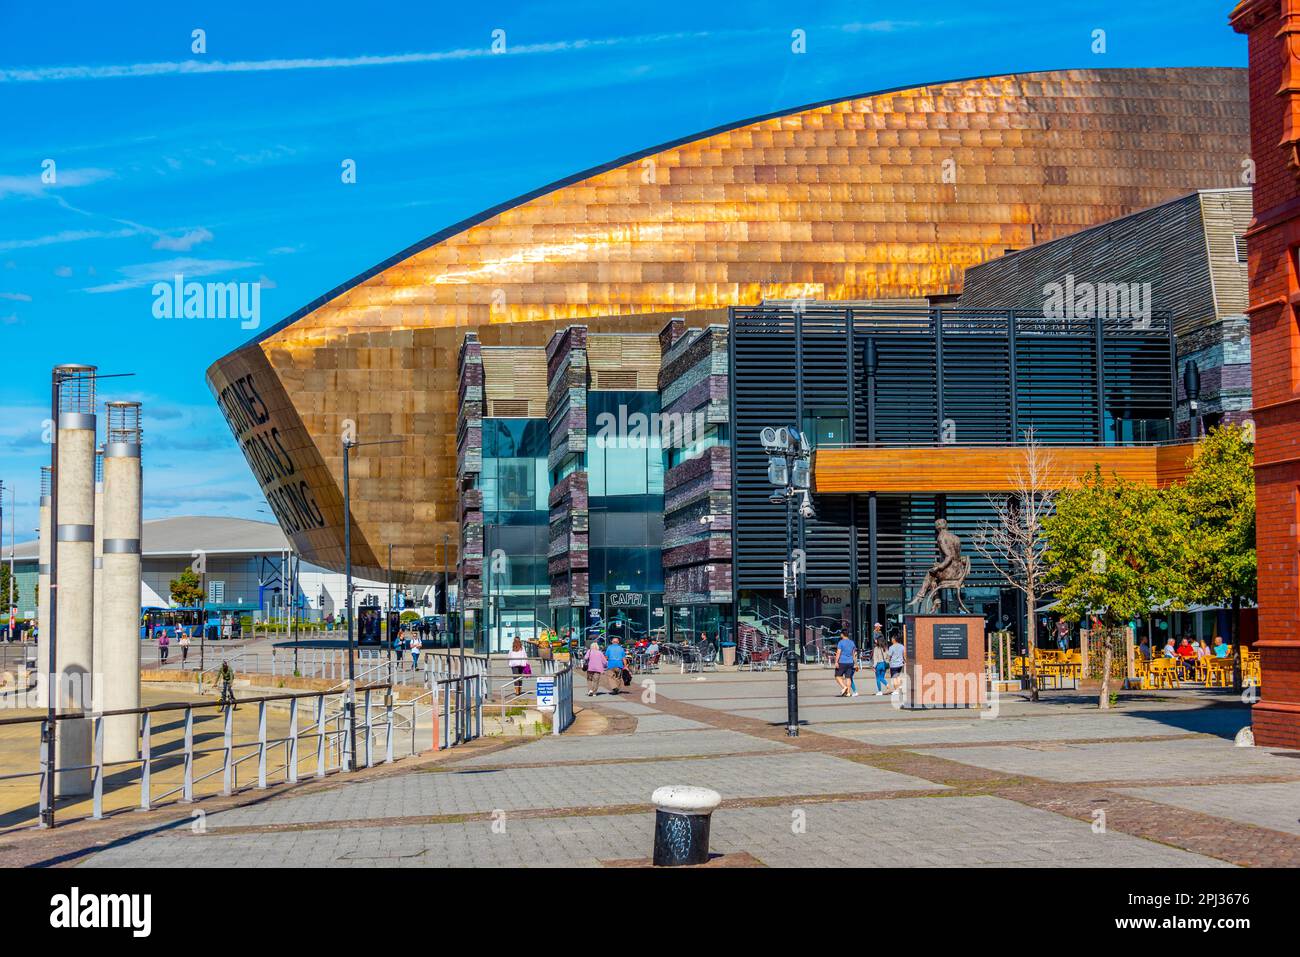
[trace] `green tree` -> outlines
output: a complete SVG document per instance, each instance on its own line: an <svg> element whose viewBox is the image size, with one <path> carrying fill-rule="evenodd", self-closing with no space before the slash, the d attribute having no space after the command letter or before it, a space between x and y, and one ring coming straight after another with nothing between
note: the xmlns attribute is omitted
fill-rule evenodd
<svg viewBox="0 0 1300 957"><path fill-rule="evenodd" d="M1057 604L1066 620L1079 621L1091 614L1101 621L1104 645L1103 672L1099 708L1108 709L1115 634L1125 621L1146 615L1154 607L1181 608L1187 588L1182 557L1186 547L1181 511L1176 505L1177 496L1155 488L1126 481L1116 475L1109 481L1098 466L1077 485L1058 492L1055 513L1042 522L1047 546L1045 554L1052 580L1058 584Z"/></svg>
<svg viewBox="0 0 1300 957"><path fill-rule="evenodd" d="M1212 429L1200 444L1189 475L1178 489L1180 508L1186 530L1187 546L1185 561L1188 602L1233 608L1231 641L1235 658L1239 663L1240 609L1241 601L1254 601L1257 595L1256 520L1253 465L1254 451L1248 430L1234 425ZM1240 665L1234 666L1234 682L1240 691Z"/></svg>
<svg viewBox="0 0 1300 957"><path fill-rule="evenodd" d="M0 610L7 621L8 610L13 605L17 606L19 593L16 579L11 585L9 564L0 562Z"/></svg>
<svg viewBox="0 0 1300 957"><path fill-rule="evenodd" d="M198 605L204 597L199 577L192 569L187 567L183 570L177 578L171 580L169 585L171 601L175 604L181 606L191 606Z"/></svg>

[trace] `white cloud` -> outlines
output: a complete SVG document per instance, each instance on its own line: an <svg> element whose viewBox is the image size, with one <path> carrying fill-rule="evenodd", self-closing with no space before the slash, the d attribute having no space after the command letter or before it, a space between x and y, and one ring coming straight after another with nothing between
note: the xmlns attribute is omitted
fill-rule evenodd
<svg viewBox="0 0 1300 957"><path fill-rule="evenodd" d="M565 40L546 43L508 45L502 54L494 54L488 45L450 50L348 57L290 58L249 61L203 61L197 60L111 65L77 65L0 69L0 83L11 82L19 83L227 73L239 73L318 69L338 69L458 61L501 55L510 56L540 55L703 38L712 35L704 31L614 38Z"/></svg>
<svg viewBox="0 0 1300 957"><path fill-rule="evenodd" d="M0 241L0 250L26 249L88 240L129 238L138 235L142 230L128 227L116 230L65 230L52 234L24 239Z"/></svg>
<svg viewBox="0 0 1300 957"><path fill-rule="evenodd" d="M29 294L22 293L0 292L0 299L4 299L13 301L28 302L32 302L32 298Z"/></svg>
<svg viewBox="0 0 1300 957"><path fill-rule="evenodd" d="M164 261L131 265L118 269L125 279L104 285L87 288L83 291L90 293L110 293L139 287L159 281L170 281L179 274L189 278L235 271L259 265L255 262L226 260L208 260L183 257Z"/></svg>
<svg viewBox="0 0 1300 957"><path fill-rule="evenodd" d="M185 252L197 245L214 240L213 234L205 228L199 228L190 230L179 236L160 236L154 243L152 248L161 250Z"/></svg>
<svg viewBox="0 0 1300 957"><path fill-rule="evenodd" d="M112 171L94 168L69 169L63 170L56 167L54 182L44 182L40 171L25 175L0 175L0 198L9 195L39 196L55 188L74 188L88 185L113 177Z"/></svg>

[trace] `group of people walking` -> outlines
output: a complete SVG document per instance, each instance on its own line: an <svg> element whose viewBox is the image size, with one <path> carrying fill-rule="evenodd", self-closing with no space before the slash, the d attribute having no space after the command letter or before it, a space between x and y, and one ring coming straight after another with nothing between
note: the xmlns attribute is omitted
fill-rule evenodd
<svg viewBox="0 0 1300 957"><path fill-rule="evenodd" d="M875 623L869 647L869 659L874 673L876 686L875 695L882 696L900 690L905 662L905 647L901 636L896 633L887 641L881 623ZM836 697L857 697L856 674L859 658L858 646L845 632L841 632L841 638L837 644L835 678L842 692Z"/></svg>
<svg viewBox="0 0 1300 957"><path fill-rule="evenodd" d="M582 666L587 678L588 688L588 696L595 696L604 686L610 693L619 694L624 684L631 684L631 675L626 666L626 650L616 635L610 639L609 643L603 651L597 641L592 641L583 657Z"/></svg>
<svg viewBox="0 0 1300 957"><path fill-rule="evenodd" d="M158 626L155 631L160 663L160 667L165 667L168 662L171 648L173 641L168 626ZM181 625L174 626L175 642L180 654L180 661L182 668L186 664L190 647L191 639L187 629Z"/></svg>

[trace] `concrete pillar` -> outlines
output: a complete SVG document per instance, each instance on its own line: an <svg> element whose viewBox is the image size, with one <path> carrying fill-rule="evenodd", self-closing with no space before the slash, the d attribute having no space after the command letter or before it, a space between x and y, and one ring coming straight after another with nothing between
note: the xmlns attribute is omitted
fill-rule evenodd
<svg viewBox="0 0 1300 957"><path fill-rule="evenodd" d="M102 609L103 503L103 448L95 451L94 543L92 657L98 671L92 682L92 710L96 712L103 710L102 701Z"/></svg>
<svg viewBox="0 0 1300 957"><path fill-rule="evenodd" d="M37 703L40 708L48 708L50 616L50 571L52 532L50 526L51 481L52 471L49 466L42 466L40 482L38 596L36 676L37 680Z"/></svg>
<svg viewBox="0 0 1300 957"><path fill-rule="evenodd" d="M57 442L56 499L56 576L53 584L55 595L56 686L52 690L60 714L84 715L89 709L93 679L94 537L94 482L96 430L93 395L93 366L62 366L63 380L60 389ZM91 793L91 722L87 717L59 720L57 730L56 768L83 767L57 776L57 793L61 796L78 796Z"/></svg>
<svg viewBox="0 0 1300 957"><path fill-rule="evenodd" d="M104 456L104 482L102 598L102 657L97 657L103 711L112 711L140 707L141 516L142 498L139 415L139 402L110 402L106 404L107 429ZM126 761L138 758L138 717L131 715L105 718L105 761Z"/></svg>

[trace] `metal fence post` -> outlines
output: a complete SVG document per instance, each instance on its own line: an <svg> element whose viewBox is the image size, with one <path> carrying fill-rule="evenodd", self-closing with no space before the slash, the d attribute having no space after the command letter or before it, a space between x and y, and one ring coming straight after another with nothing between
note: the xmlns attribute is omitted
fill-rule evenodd
<svg viewBox="0 0 1300 957"><path fill-rule="evenodd" d="M150 712L146 710L142 714L141 751L142 761L141 794L140 810L150 810L151 806L151 717Z"/></svg>
<svg viewBox="0 0 1300 957"><path fill-rule="evenodd" d="M258 718L258 790L267 788L266 773L267 767L266 754L267 750L266 701L259 701Z"/></svg>
<svg viewBox="0 0 1300 957"><path fill-rule="evenodd" d="M317 763L316 778L326 777L325 695L319 694L316 699Z"/></svg>
<svg viewBox="0 0 1300 957"><path fill-rule="evenodd" d="M41 828L47 827L47 812L49 808L47 796L53 790L49 785L48 777L53 774L51 738L52 724L49 719L41 720L41 759L39 801L40 823Z"/></svg>
<svg viewBox="0 0 1300 957"><path fill-rule="evenodd" d="M442 748L446 748L450 746L451 734L451 701L453 694L452 690L453 686L449 683L446 688L443 701L444 718L442 726Z"/></svg>
<svg viewBox="0 0 1300 957"><path fill-rule="evenodd" d="M234 782L233 745L233 707L226 705L224 712L224 743L223 766L223 795L229 795L233 792Z"/></svg>
<svg viewBox="0 0 1300 957"><path fill-rule="evenodd" d="M297 769L298 759L298 697L290 698L289 713L288 752L286 764L286 782L291 783L296 783L298 779Z"/></svg>
<svg viewBox="0 0 1300 957"><path fill-rule="evenodd" d="M387 728L386 737L386 750L385 763L391 764L394 760L394 710L391 689L386 704L386 724Z"/></svg>
<svg viewBox="0 0 1300 957"><path fill-rule="evenodd" d="M373 766L372 743L372 733L371 692L368 688L364 693L363 703L365 732L365 765L368 769Z"/></svg>
<svg viewBox="0 0 1300 957"><path fill-rule="evenodd" d="M194 771L193 763L194 759L193 748L193 707L186 707L184 718L184 775L183 782L182 803L191 803L193 799Z"/></svg>
<svg viewBox="0 0 1300 957"><path fill-rule="evenodd" d="M100 715L94 718L94 773L92 818L101 820L103 811L104 763L104 717Z"/></svg>

